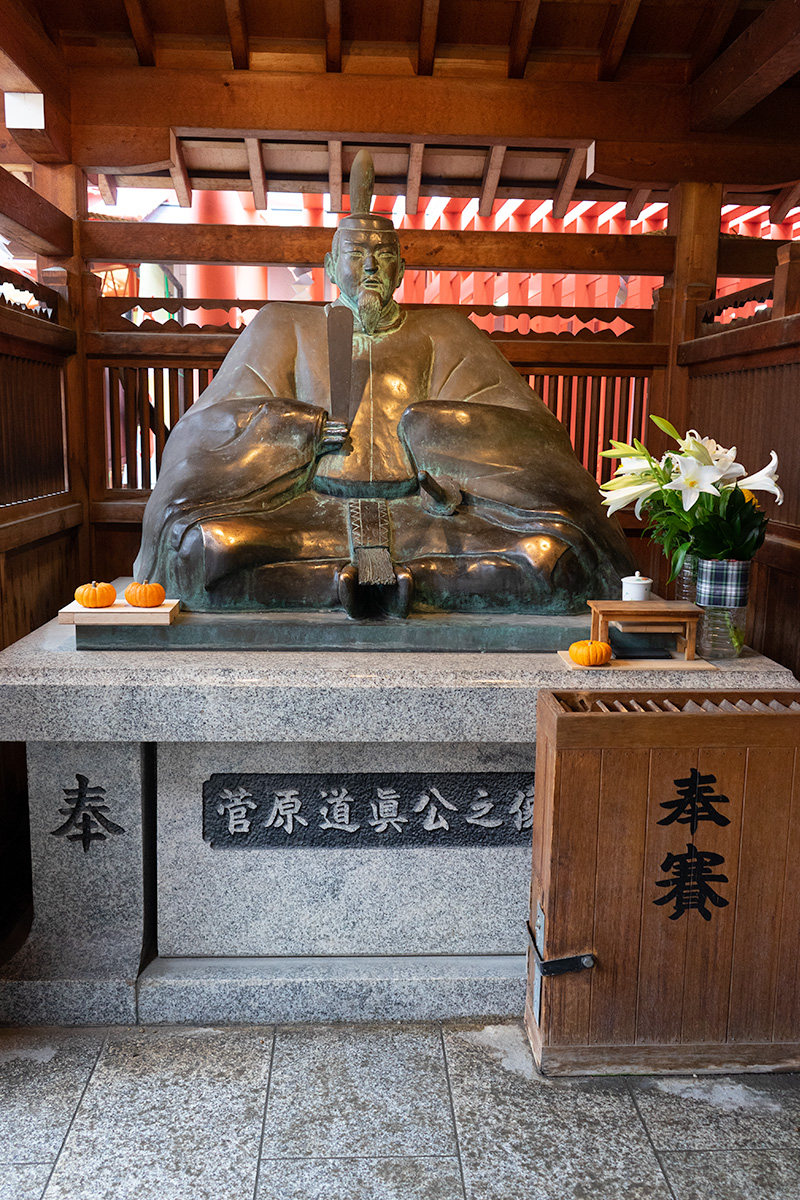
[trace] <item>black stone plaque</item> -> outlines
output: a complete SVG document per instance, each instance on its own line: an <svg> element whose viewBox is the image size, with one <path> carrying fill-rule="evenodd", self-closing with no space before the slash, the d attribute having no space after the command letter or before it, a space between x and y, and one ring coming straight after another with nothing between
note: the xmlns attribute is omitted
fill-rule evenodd
<svg viewBox="0 0 800 1200"><path fill-rule="evenodd" d="M237 773L213 774L203 785L203 837L216 849L251 848L428 848L524 845L530 843L533 809L533 775L516 772L484 773L397 773L297 774Z"/></svg>

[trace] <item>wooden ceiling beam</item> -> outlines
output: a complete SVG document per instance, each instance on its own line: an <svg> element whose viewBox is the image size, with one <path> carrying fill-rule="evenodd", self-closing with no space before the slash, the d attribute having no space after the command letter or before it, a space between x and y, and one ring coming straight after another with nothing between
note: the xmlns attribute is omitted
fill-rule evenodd
<svg viewBox="0 0 800 1200"><path fill-rule="evenodd" d="M561 220L565 217L574 194L577 183L586 164L587 150L584 146L570 150L565 157L554 196L552 215L554 219Z"/></svg>
<svg viewBox="0 0 800 1200"><path fill-rule="evenodd" d="M423 0L421 12L418 51L417 74L423 76L430 76L433 72L437 35L440 0Z"/></svg>
<svg viewBox="0 0 800 1200"><path fill-rule="evenodd" d="M416 215L418 211L424 151L424 143L415 142L410 144L405 195L405 212L409 215Z"/></svg>
<svg viewBox="0 0 800 1200"><path fill-rule="evenodd" d="M800 182L796 182L781 190L771 206L769 212L769 219L772 224L780 224L784 221L790 210L800 204Z"/></svg>
<svg viewBox="0 0 800 1200"><path fill-rule="evenodd" d="M708 0L693 40L693 50L689 68L688 78L690 83L709 66L716 57L740 4L740 0Z"/></svg>
<svg viewBox="0 0 800 1200"><path fill-rule="evenodd" d="M6 94L6 117L7 127L19 147L36 163L47 165L63 165L71 162L71 124L69 119L57 105L51 101L48 94L36 93L23 95L24 100L37 100L41 106L39 115L41 119L29 124L18 124L17 120L21 121L27 119L23 113L14 120L12 97Z"/></svg>
<svg viewBox="0 0 800 1200"><path fill-rule="evenodd" d="M634 221L638 219L651 194L652 189L648 188L635 188L631 192L626 203L625 214L625 219Z"/></svg>
<svg viewBox="0 0 800 1200"><path fill-rule="evenodd" d="M102 173L98 173L97 177L98 183L98 189L105 205L111 207L116 206L117 202L117 181L116 176Z"/></svg>
<svg viewBox="0 0 800 1200"><path fill-rule="evenodd" d="M638 12L642 0L618 0L616 6L610 10L601 42L598 72L598 79L605 81L614 79L626 47L631 28Z"/></svg>
<svg viewBox="0 0 800 1200"><path fill-rule="evenodd" d="M703 132L717 132L726 129L800 70L800 0L774 0L734 42L696 79L691 89L693 128Z"/></svg>
<svg viewBox="0 0 800 1200"><path fill-rule="evenodd" d="M399 235L403 255L409 269L462 270L525 270L662 275L673 269L674 239L668 236L516 233L491 233L449 230L400 230ZM94 220L81 224L82 250L87 261L130 263L144 262L282 264L317 267L330 247L332 230L324 228L219 225L209 226L119 222Z"/></svg>
<svg viewBox="0 0 800 1200"><path fill-rule="evenodd" d="M325 25L326 33L326 72L341 73L342 60L341 11L341 0L324 0Z"/></svg>
<svg viewBox="0 0 800 1200"><path fill-rule="evenodd" d="M155 41L150 20L145 10L144 0L124 0L124 4L132 37L135 45L140 66L152 67L156 65Z"/></svg>
<svg viewBox="0 0 800 1200"><path fill-rule="evenodd" d="M67 215L0 166L0 230L8 237L35 253L53 257L67 257L73 254L73 222Z"/></svg>
<svg viewBox="0 0 800 1200"><path fill-rule="evenodd" d="M330 212L340 214L343 210L343 183L342 140L329 140L328 145L328 190L330 198Z"/></svg>
<svg viewBox="0 0 800 1200"><path fill-rule="evenodd" d="M511 32L508 63L508 78L523 78L533 42L534 31L540 8L540 0L518 0Z"/></svg>
<svg viewBox="0 0 800 1200"><path fill-rule="evenodd" d="M224 0L227 25L233 65L235 70L249 70L250 61L249 38L243 0Z"/></svg>
<svg viewBox="0 0 800 1200"><path fill-rule="evenodd" d="M174 130L170 128L170 164L169 171L172 183L180 206L187 208L191 207L192 201L192 192L191 183L182 148L181 143Z"/></svg>
<svg viewBox="0 0 800 1200"><path fill-rule="evenodd" d="M486 158L479 197L479 205L478 216L485 218L491 216L499 182L506 150L506 145L494 145L489 148Z"/></svg>
<svg viewBox="0 0 800 1200"><path fill-rule="evenodd" d="M267 190L267 184L261 139L248 136L245 140L248 162L248 167L255 208L259 210L266 210L268 205Z"/></svg>
<svg viewBox="0 0 800 1200"><path fill-rule="evenodd" d="M4 0L0 5L0 49L29 81L34 89L40 91L68 117L70 110L70 86L68 68L60 51L54 44L31 12L18 0Z"/></svg>

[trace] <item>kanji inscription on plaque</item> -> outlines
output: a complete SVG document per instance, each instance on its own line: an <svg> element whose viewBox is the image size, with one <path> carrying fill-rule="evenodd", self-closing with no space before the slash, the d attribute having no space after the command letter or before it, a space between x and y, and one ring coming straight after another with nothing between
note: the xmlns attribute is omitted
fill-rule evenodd
<svg viewBox="0 0 800 1200"><path fill-rule="evenodd" d="M213 774L203 785L203 837L215 849L244 848L378 848L529 845L533 818L533 775L516 772L472 773L437 773L269 774L265 773Z"/></svg>

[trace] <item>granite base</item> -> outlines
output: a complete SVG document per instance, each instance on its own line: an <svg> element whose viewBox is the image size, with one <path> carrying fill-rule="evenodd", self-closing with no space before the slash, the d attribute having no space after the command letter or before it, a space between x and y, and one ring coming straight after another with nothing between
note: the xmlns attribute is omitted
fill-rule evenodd
<svg viewBox="0 0 800 1200"><path fill-rule="evenodd" d="M455 1019L520 1015L524 1007L526 964L525 955L434 956L364 957L158 958L145 969L137 983L138 1023L223 1024Z"/></svg>

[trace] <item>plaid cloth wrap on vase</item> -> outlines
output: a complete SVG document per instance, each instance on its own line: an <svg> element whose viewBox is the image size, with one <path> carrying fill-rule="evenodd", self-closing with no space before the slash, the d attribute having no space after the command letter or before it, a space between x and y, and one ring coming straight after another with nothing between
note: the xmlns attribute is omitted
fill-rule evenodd
<svg viewBox="0 0 800 1200"><path fill-rule="evenodd" d="M738 560L721 560L699 559L697 567L697 582L696 603L701 607L746 608L748 601L751 562Z"/></svg>

